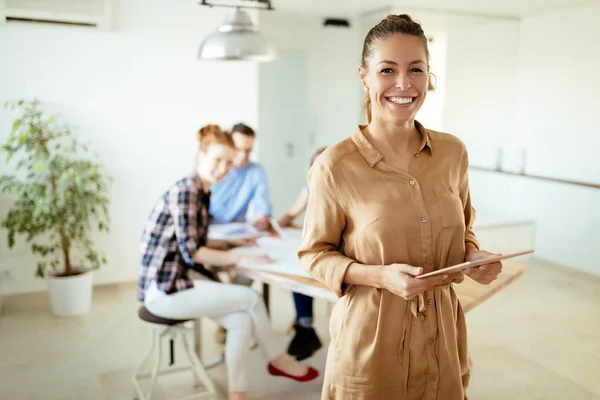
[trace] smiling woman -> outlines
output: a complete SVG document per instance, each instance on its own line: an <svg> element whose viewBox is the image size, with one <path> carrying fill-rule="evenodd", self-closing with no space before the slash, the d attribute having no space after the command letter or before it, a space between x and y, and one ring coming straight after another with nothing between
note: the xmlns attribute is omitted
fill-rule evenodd
<svg viewBox="0 0 600 400"><path fill-rule="evenodd" d="M464 313L451 284L465 280L463 272L417 279L418 275L489 255L480 249L472 228L475 216L471 203L468 181L468 156L464 144L452 135L427 129L414 119L426 98L429 80L429 54L426 37L421 26L407 15L390 15L370 30L365 39L359 71L362 84L366 92L367 125L357 127L350 137L324 151L315 162L309 174L309 193L302 244L298 254L307 271L340 297L331 316L331 337L322 400L343 399L368 400L382 398L412 400L442 397L446 400L464 400L470 376ZM482 284L488 284L496 278L503 266L499 262L464 271L470 278Z"/></svg>
<svg viewBox="0 0 600 400"><path fill-rule="evenodd" d="M415 116L425 99L429 82L429 53L427 45L427 38L420 25L416 23L407 15L390 15L379 24L370 30L365 39L359 71L362 83L366 93L366 103L367 123L371 122L373 109L372 102L381 100L382 95L385 102L403 106L402 108L394 107L388 109L391 113L403 108L411 110L398 115L400 120ZM405 50L399 60L393 49L399 47ZM382 56L390 54L397 57L382 58Z"/></svg>

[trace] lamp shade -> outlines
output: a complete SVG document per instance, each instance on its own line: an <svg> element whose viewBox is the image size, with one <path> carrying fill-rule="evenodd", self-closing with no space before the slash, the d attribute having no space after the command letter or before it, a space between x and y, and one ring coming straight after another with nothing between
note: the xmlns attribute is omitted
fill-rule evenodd
<svg viewBox="0 0 600 400"><path fill-rule="evenodd" d="M247 60L264 62L273 60L278 55L275 47L271 44L259 33L246 12L238 8L222 25L218 27L216 32L212 33L203 40L199 47L198 54L198 58L202 60Z"/></svg>

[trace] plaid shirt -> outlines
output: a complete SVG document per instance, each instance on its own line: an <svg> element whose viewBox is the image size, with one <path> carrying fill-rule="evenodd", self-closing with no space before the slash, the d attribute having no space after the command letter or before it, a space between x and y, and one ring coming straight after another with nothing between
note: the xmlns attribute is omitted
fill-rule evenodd
<svg viewBox="0 0 600 400"><path fill-rule="evenodd" d="M193 254L201 247L206 245L209 220L208 212L210 199L210 194L203 191L201 180L194 177L189 177L180 180L167 190L155 206L144 230L141 245L141 258L140 275L138 289L138 300L143 301L145 291L152 281L156 281L157 288L168 294L193 287L193 283L187 276L188 269L193 269L210 277L210 273L201 265L193 261Z"/></svg>

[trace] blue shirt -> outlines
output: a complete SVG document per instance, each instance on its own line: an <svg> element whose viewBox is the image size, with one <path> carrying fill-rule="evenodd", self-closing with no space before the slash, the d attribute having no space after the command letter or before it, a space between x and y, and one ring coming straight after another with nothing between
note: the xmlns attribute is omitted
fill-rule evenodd
<svg viewBox="0 0 600 400"><path fill-rule="evenodd" d="M211 186L211 199L209 212L213 219L212 223L224 223L246 221L249 208L252 208L252 217L257 218L272 214L272 207L270 199L269 186L267 173L261 165L251 162L249 162L244 168L233 168L225 177L222 181Z"/></svg>

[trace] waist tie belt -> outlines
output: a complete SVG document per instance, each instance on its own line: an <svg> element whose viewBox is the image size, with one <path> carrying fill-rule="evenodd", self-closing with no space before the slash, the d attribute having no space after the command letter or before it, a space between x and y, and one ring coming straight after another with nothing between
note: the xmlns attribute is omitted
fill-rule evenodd
<svg viewBox="0 0 600 400"><path fill-rule="evenodd" d="M402 362L404 366L404 383L405 391L408 392L408 380L410 356L410 335L413 319L416 318L427 310L427 304L425 300L425 293L422 293L406 302L405 322L401 340L402 356ZM451 287L455 279L453 278L450 282L440 285L435 286L432 288Z"/></svg>

